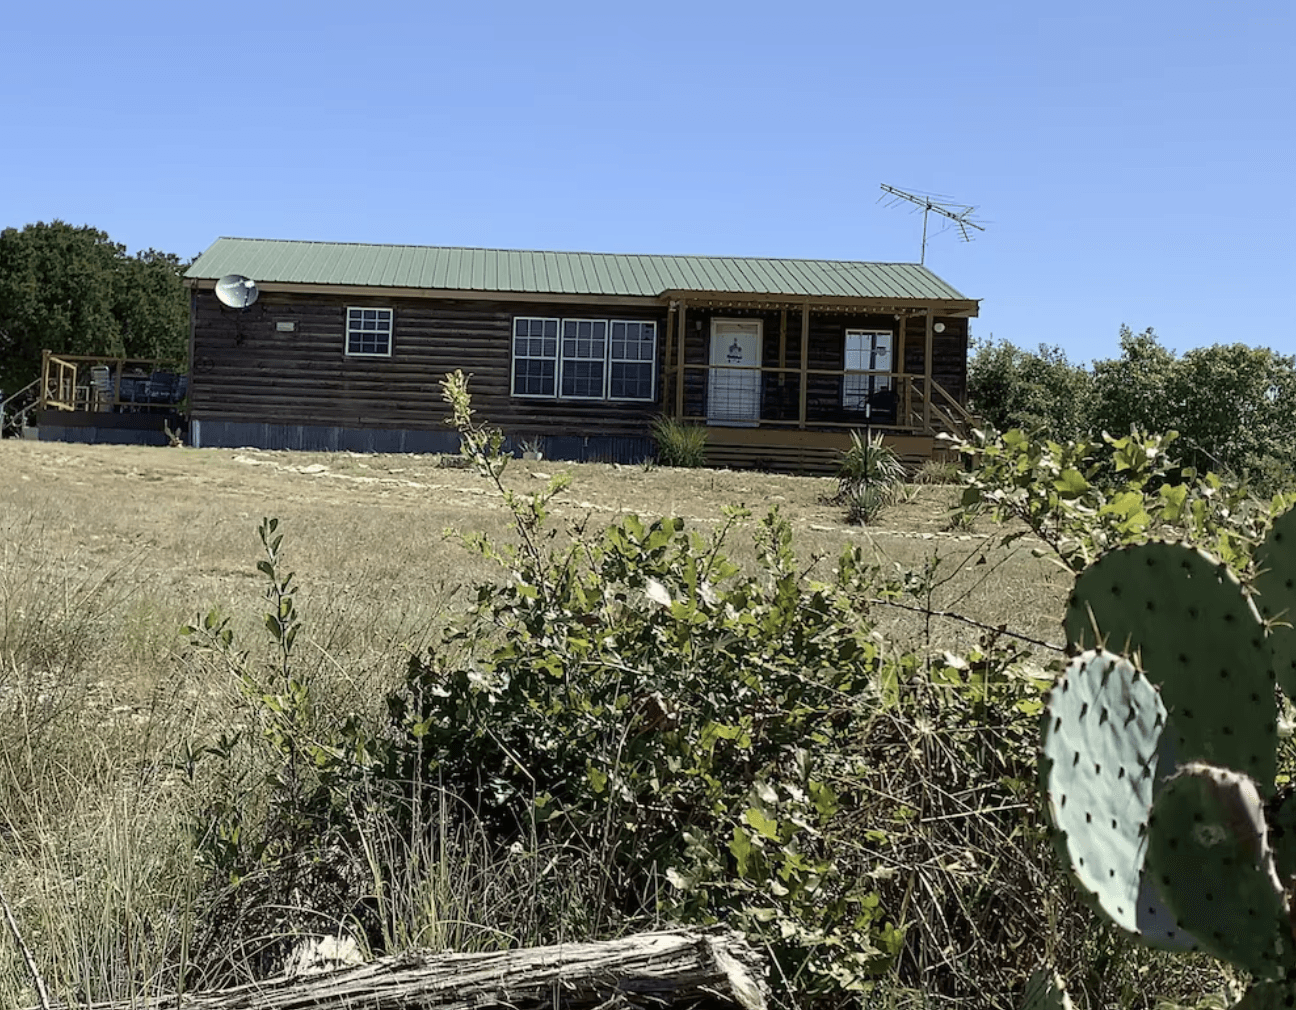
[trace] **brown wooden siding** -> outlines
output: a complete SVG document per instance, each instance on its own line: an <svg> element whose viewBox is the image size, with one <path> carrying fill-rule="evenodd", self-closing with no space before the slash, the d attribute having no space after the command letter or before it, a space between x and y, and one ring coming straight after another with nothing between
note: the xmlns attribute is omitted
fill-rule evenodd
<svg viewBox="0 0 1296 1010"><path fill-rule="evenodd" d="M937 316L932 321L944 323L945 332L933 334L933 379L943 387L961 403L966 403L967 371L968 320L964 318L950 318ZM905 372L920 376L924 374L926 321L923 315L907 317L905 329Z"/></svg>
<svg viewBox="0 0 1296 1010"><path fill-rule="evenodd" d="M194 294L191 417L201 421L434 431L447 430L439 383L446 373L460 368L472 375L471 388L479 415L513 435L643 437L656 413L674 413L674 385L654 402L514 398L509 394L512 322L516 316L652 320L658 323L658 389L666 342L666 310L472 300L438 300L373 296L264 293L256 304L242 313L223 307L209 290ZM812 369L843 369L845 329L875 329L904 331L904 371L924 375L925 317L813 310L810 315L808 365ZM782 313L777 309L687 309L683 334L675 333L687 364L707 365L712 318L759 318L763 323L763 367L778 367ZM788 373L763 375L762 419L795 424L800 408L801 310L788 309L784 344ZM349 357L344 353L346 306L384 307L393 309L392 356L383 358ZM967 319L939 318L946 330L933 338L933 378L961 402L966 398ZM808 422L851 422L841 409L841 376L811 376L807 388ZM706 414L706 368L686 371L684 412L688 417ZM279 332L277 323L294 323L292 332Z"/></svg>
<svg viewBox="0 0 1296 1010"><path fill-rule="evenodd" d="M438 384L446 373L459 368L470 374L474 405L480 416L518 435L643 435L662 403L515 398L510 395L511 333L514 316L609 318L657 321L659 357L665 340L665 308L655 315L640 308L609 312L609 308L469 301L437 301L349 296L266 295L242 314L221 306L210 291L196 293L191 414L199 420L414 429L444 428L447 413ZM349 357L344 353L346 306L384 307L394 310L391 357ZM293 332L279 332L277 323L295 323Z"/></svg>

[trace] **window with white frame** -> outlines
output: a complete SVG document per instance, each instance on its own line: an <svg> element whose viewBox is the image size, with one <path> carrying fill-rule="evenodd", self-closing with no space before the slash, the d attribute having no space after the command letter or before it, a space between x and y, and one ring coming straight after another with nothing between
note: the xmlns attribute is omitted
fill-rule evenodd
<svg viewBox="0 0 1296 1010"><path fill-rule="evenodd" d="M559 319L518 317L514 321L512 365L512 392L514 396L551 397L556 395Z"/></svg>
<svg viewBox="0 0 1296 1010"><path fill-rule="evenodd" d="M516 317L514 321L512 357L512 390L513 396L585 399L642 400L656 400L657 323L650 321L573 318L563 319Z"/></svg>
<svg viewBox="0 0 1296 1010"><path fill-rule="evenodd" d="M655 400L656 322L622 321L612 320L611 325L609 399Z"/></svg>
<svg viewBox="0 0 1296 1010"><path fill-rule="evenodd" d="M893 403L892 377L888 374L892 369L892 332L880 330L860 330L848 329L845 333L844 367L845 373L842 385L842 406L849 410L858 410L870 416L879 412L889 412Z"/></svg>
<svg viewBox="0 0 1296 1010"><path fill-rule="evenodd" d="M565 319L562 322L561 371L560 396L567 398L604 398L607 357L607 320Z"/></svg>
<svg viewBox="0 0 1296 1010"><path fill-rule="evenodd" d="M376 356L387 357L391 356L393 324L393 310L388 308L348 307L346 311L346 355L351 356Z"/></svg>

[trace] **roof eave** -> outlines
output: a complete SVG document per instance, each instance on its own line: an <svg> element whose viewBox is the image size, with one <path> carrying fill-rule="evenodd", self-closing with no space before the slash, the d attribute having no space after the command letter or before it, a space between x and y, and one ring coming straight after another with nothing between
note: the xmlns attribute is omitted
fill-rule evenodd
<svg viewBox="0 0 1296 1010"><path fill-rule="evenodd" d="M687 307L752 308L799 308L808 304L811 309L853 309L887 313L907 313L924 312L930 308L933 314L949 318L976 317L979 313L979 300L975 299L838 296L823 296L775 293L706 291L679 289L664 292L662 297L672 302L683 302Z"/></svg>

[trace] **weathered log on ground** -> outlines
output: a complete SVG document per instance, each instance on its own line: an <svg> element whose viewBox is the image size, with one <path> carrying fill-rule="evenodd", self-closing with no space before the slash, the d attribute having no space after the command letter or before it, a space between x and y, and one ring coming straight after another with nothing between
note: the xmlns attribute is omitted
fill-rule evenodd
<svg viewBox="0 0 1296 1010"><path fill-rule="evenodd" d="M681 930L646 933L610 941L565 944L492 953L460 954L410 953L379 959L360 966L317 974L247 984L227 990L154 997L146 1005L171 1010L445 1010L555 1010L596 1010L618 1008L707 1007L764 1010L766 1002L763 961L741 937L730 932ZM133 1010L145 1004L140 999L78 1005L78 1010Z"/></svg>

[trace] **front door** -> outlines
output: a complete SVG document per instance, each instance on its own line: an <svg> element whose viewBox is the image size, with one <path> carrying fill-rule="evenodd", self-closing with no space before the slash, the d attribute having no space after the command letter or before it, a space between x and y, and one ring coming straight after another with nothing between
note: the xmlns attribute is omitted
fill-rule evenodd
<svg viewBox="0 0 1296 1010"><path fill-rule="evenodd" d="M713 319L711 324L710 363L712 367L708 370L707 417L709 425L756 426L760 417L762 324L760 320L735 320Z"/></svg>

